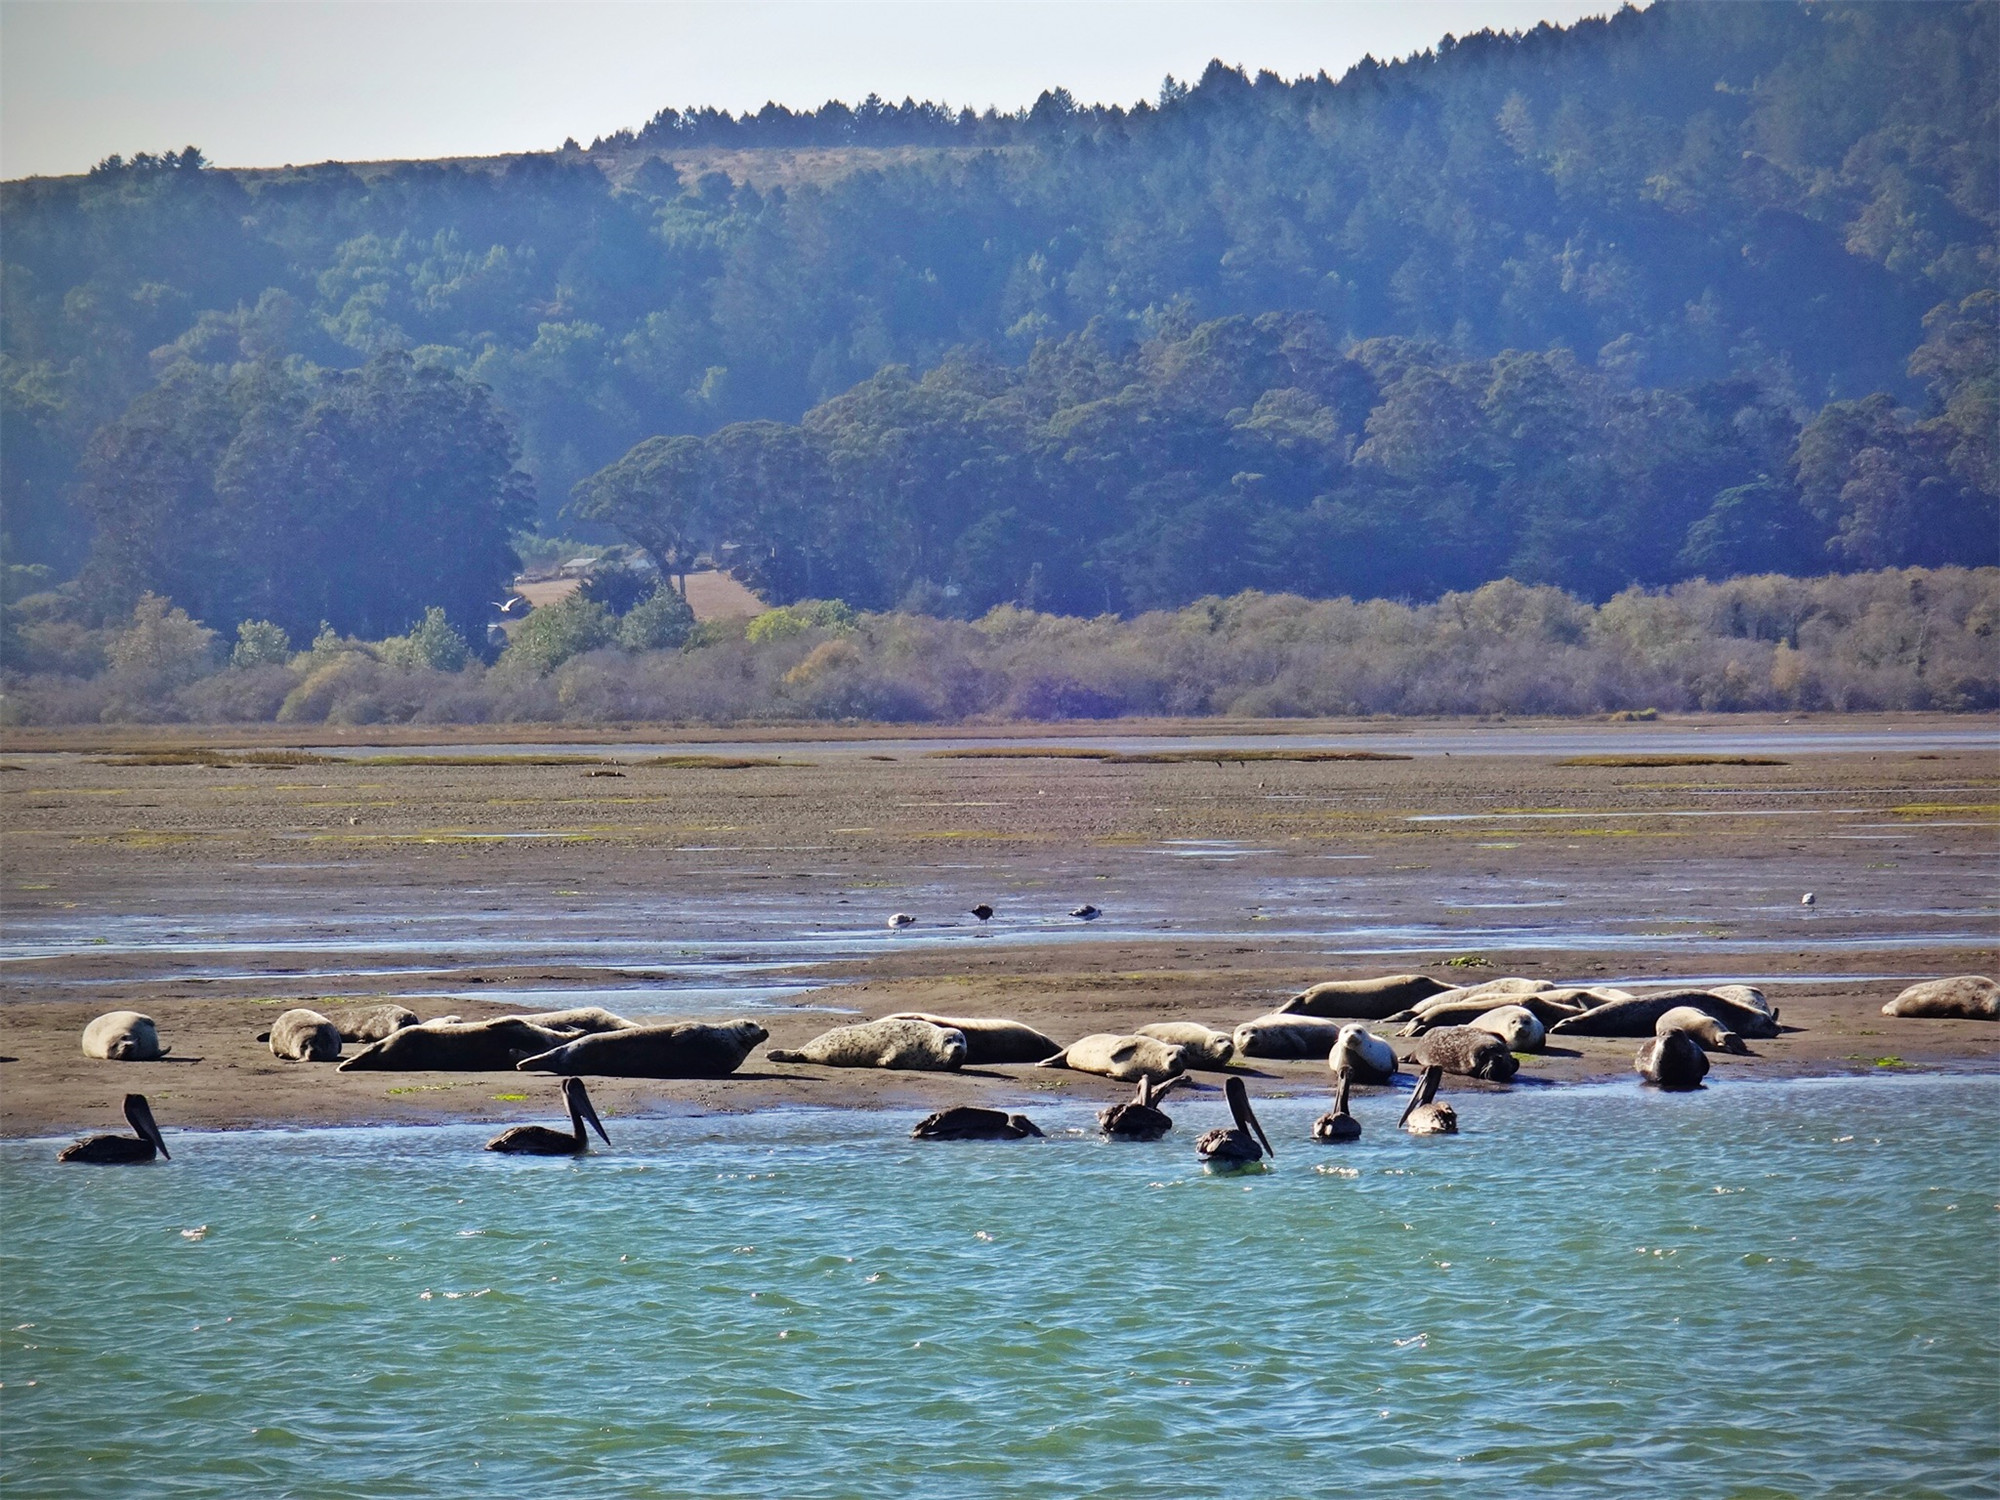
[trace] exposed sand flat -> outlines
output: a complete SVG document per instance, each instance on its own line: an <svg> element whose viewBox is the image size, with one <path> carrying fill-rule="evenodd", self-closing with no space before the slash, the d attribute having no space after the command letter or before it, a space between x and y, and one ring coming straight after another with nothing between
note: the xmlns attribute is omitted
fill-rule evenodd
<svg viewBox="0 0 2000 1500"><path fill-rule="evenodd" d="M1878 1008L1915 977L1995 970L2000 756L1966 748L1764 757L1784 764L1563 764L1568 756L1421 754L1412 760L1116 762L1070 758L871 758L865 744L784 749L782 765L600 763L587 745L509 765L471 754L428 762L159 764L160 755L55 753L11 735L0 780L5 836L0 987L0 1131L17 1137L115 1125L123 1092L146 1091L165 1126L539 1118L555 1111L550 1081L525 1074L338 1074L330 1066L280 1063L255 1038L286 1005L311 998L319 1009L395 996L424 1014L496 1015L576 992L634 1017L754 1015L784 1048L857 1014L906 1009L1013 1015L1060 1039L1182 1017L1228 1028L1310 981L1416 969L1447 979L1505 974L1602 982L1763 979L1789 1030L1743 1057L1717 1056L1712 1079L1907 1066L2000 1066L2000 1024L1887 1019ZM928 1109L947 1101L1122 1096L1123 1088L1077 1074L1010 1067L943 1076L768 1065L759 1051L732 1080L592 1084L608 1111L757 1108L781 1102ZM144 1066L85 1060L76 1041L90 1016L126 1006L154 1015L174 1058ZM1518 1084L1629 1074L1635 1041L1569 1039L1525 1064ZM1324 1088L1323 1065L1257 1062L1256 1092ZM1106 913L1087 927L1064 914L1086 899ZM247 737L211 731L180 744L242 745ZM983 899L1000 909L983 927L965 909ZM897 909L920 918L903 934L883 927ZM1959 734L1991 721L1940 720Z"/></svg>

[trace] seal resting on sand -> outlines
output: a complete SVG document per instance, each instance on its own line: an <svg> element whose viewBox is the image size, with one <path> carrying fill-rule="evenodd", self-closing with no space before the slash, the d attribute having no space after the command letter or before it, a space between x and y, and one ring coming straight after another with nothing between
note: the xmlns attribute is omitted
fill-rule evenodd
<svg viewBox="0 0 2000 1500"><path fill-rule="evenodd" d="M1678 1007L1691 1006L1704 1012L1744 1037L1768 1038L1779 1035L1776 1013L1762 1011L1704 990L1678 989L1605 1004L1552 1026L1550 1034L1615 1037L1643 1037L1651 1035L1660 1015Z"/></svg>
<svg viewBox="0 0 2000 1500"><path fill-rule="evenodd" d="M127 1061L153 1061L166 1057L172 1049L160 1043L154 1018L135 1011L123 1010L100 1015L87 1024L82 1035L82 1050L87 1057L102 1060Z"/></svg>
<svg viewBox="0 0 2000 1500"><path fill-rule="evenodd" d="M475 1023L437 1021L402 1028L340 1062L340 1071L386 1070L401 1071L510 1071L520 1059L542 1053L570 1039L565 1035L511 1016Z"/></svg>
<svg viewBox="0 0 2000 1500"><path fill-rule="evenodd" d="M1516 1004L1497 1006L1475 1017L1466 1024L1476 1029L1487 1031L1497 1036L1514 1052L1541 1052L1545 1045L1547 1033L1544 1023L1527 1007Z"/></svg>
<svg viewBox="0 0 2000 1500"><path fill-rule="evenodd" d="M282 1013L274 1022L269 1034L268 1044L273 1055L281 1059L314 1062L334 1061L341 1056L342 1039L339 1029L330 1019L309 1009L295 1008Z"/></svg>
<svg viewBox="0 0 2000 1500"><path fill-rule="evenodd" d="M1345 1074L1354 1081L1373 1084L1387 1084L1393 1077L1397 1067L1397 1058L1393 1047L1387 1042L1374 1036L1363 1026L1356 1024L1343 1025L1328 1058L1329 1069L1336 1074Z"/></svg>
<svg viewBox="0 0 2000 1500"><path fill-rule="evenodd" d="M1279 1059L1319 1059L1328 1057L1344 1029L1344 1022L1296 1013L1274 1012L1247 1021L1236 1028L1233 1039L1236 1051L1243 1056Z"/></svg>
<svg viewBox="0 0 2000 1500"><path fill-rule="evenodd" d="M1143 1076L1158 1082L1180 1075L1187 1067L1186 1048L1153 1038L1136 1035L1102 1033L1087 1036L1043 1062L1041 1066L1093 1073L1121 1082L1135 1082Z"/></svg>
<svg viewBox="0 0 2000 1500"><path fill-rule="evenodd" d="M748 1054L769 1037L764 1027L753 1020L740 1018L720 1023L675 1023L632 1027L583 1035L515 1063L517 1070L558 1074L645 1078L709 1078L726 1076L736 1071Z"/></svg>
<svg viewBox="0 0 2000 1500"><path fill-rule="evenodd" d="M1643 1043L1635 1056L1635 1068L1646 1081L1667 1089L1690 1089L1699 1087L1709 1068L1707 1056L1693 1037L1685 1031L1670 1030Z"/></svg>
<svg viewBox="0 0 2000 1500"><path fill-rule="evenodd" d="M1276 1013L1379 1021L1453 987L1421 974L1401 974L1361 980L1336 980L1314 985L1291 997Z"/></svg>
<svg viewBox="0 0 2000 1500"><path fill-rule="evenodd" d="M1025 1116L981 1107L961 1105L935 1112L918 1123L911 1131L911 1138L921 1140L1011 1140L1043 1136L1044 1132Z"/></svg>
<svg viewBox="0 0 2000 1500"><path fill-rule="evenodd" d="M775 1062L925 1071L955 1071L967 1060L968 1044L965 1033L921 1020L888 1019L833 1028L797 1049L774 1049L766 1055Z"/></svg>
<svg viewBox="0 0 2000 1500"><path fill-rule="evenodd" d="M1221 1070L1229 1065L1234 1055L1234 1043L1231 1035L1194 1022L1161 1022L1139 1027L1134 1034L1186 1048L1186 1060L1187 1067L1204 1070Z"/></svg>
<svg viewBox="0 0 2000 1500"><path fill-rule="evenodd" d="M883 1018L887 1020L911 1020L962 1033L966 1042L965 1066L1037 1063L1061 1049L1060 1043L1024 1023L1004 1018L959 1018L919 1012L899 1012Z"/></svg>
<svg viewBox="0 0 2000 1500"><path fill-rule="evenodd" d="M1505 1042L1492 1033L1468 1026L1442 1028L1427 1034L1406 1054L1406 1060L1423 1068L1438 1067L1455 1074L1505 1083L1514 1076L1519 1066Z"/></svg>
<svg viewBox="0 0 2000 1500"><path fill-rule="evenodd" d="M1663 1037L1671 1031L1679 1031L1691 1037L1705 1050L1744 1054L1748 1051L1741 1037L1705 1012L1693 1007L1676 1007L1660 1016L1655 1025L1655 1037Z"/></svg>
<svg viewBox="0 0 2000 1500"><path fill-rule="evenodd" d="M1529 1012L1546 1028L1611 1000L1632 998L1623 991L1562 990L1528 994L1498 995L1468 991L1443 994L1416 1007L1398 1035L1414 1037L1442 1025L1471 1024L1476 1018L1504 1005L1518 1007Z"/></svg>
<svg viewBox="0 0 2000 1500"><path fill-rule="evenodd" d="M2000 987L1992 978L1976 975L1964 975L1915 983L1881 1008L1884 1015L1899 1017L1949 1018L1983 1020L2000 1020Z"/></svg>
<svg viewBox="0 0 2000 1500"><path fill-rule="evenodd" d="M383 1003L378 1005L341 1010L333 1015L332 1019L343 1042L366 1044L381 1040L398 1030L422 1023L417 1013L400 1004Z"/></svg>
<svg viewBox="0 0 2000 1500"><path fill-rule="evenodd" d="M513 1018L554 1031L576 1035L609 1032L633 1028L639 1024L595 1005L554 1011L525 1013Z"/></svg>

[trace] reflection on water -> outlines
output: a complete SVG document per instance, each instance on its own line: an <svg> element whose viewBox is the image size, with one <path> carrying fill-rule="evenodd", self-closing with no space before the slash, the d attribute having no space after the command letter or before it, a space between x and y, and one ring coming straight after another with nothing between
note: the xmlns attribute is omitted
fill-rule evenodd
<svg viewBox="0 0 2000 1500"><path fill-rule="evenodd" d="M1392 1130L1397 1096L1372 1092L1355 1106L1367 1135L1348 1149L1305 1141L1318 1099L1266 1102L1277 1169L1254 1178L1210 1178L1192 1167L1191 1135L1223 1114L1213 1095L1175 1101L1182 1128L1157 1145L1110 1145L1079 1135L1008 1145L915 1146L905 1117L810 1112L608 1121L615 1148L580 1162L492 1158L472 1128L170 1136L175 1161L139 1169L55 1167L52 1142L0 1144L0 1383L7 1428L0 1489L22 1495L532 1496L1315 1495L1417 1484L1451 1495L1974 1494L1990 1484L2000 1453L1991 1416L2000 1316L1991 1252L2000 1158L1989 1119L2000 1083L1984 1076L1721 1086L1679 1097L1624 1087L1461 1095L1464 1137L1415 1141ZM1047 1128L1084 1126L1081 1110L1029 1106Z"/></svg>

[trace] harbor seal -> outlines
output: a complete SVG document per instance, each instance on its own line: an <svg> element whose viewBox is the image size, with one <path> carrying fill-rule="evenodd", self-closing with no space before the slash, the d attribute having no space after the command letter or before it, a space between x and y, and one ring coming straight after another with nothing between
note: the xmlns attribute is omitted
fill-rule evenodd
<svg viewBox="0 0 2000 1500"><path fill-rule="evenodd" d="M526 1013L514 1018L553 1031L575 1035L606 1033L637 1027L637 1023L600 1007L588 1006L553 1011Z"/></svg>
<svg viewBox="0 0 2000 1500"><path fill-rule="evenodd" d="M1660 1016L1655 1025L1655 1037L1661 1037L1672 1031L1680 1031L1690 1036L1707 1051L1723 1051L1736 1054L1747 1054L1747 1048L1739 1035L1705 1012L1690 1006L1673 1008Z"/></svg>
<svg viewBox="0 0 2000 1500"><path fill-rule="evenodd" d="M400 1004L383 1003L377 1005L347 1009L335 1013L332 1018L343 1042L366 1044L381 1040L398 1030L422 1023L417 1013Z"/></svg>
<svg viewBox="0 0 2000 1500"><path fill-rule="evenodd" d="M1400 974L1360 980L1334 980L1314 985L1293 996L1274 1013L1328 1017L1343 1017L1364 1020L1381 1020L1453 987L1421 974Z"/></svg>
<svg viewBox="0 0 2000 1500"><path fill-rule="evenodd" d="M1279 1059L1322 1059L1328 1057L1339 1038L1345 1022L1297 1013L1273 1012L1243 1023L1236 1028L1233 1038L1236 1051L1243 1056Z"/></svg>
<svg viewBox="0 0 2000 1500"><path fill-rule="evenodd" d="M2000 987L1992 978L1976 975L1963 975L1915 983L1881 1008L1884 1015L1899 1017L1949 1018L1984 1020L2000 1020Z"/></svg>
<svg viewBox="0 0 2000 1500"><path fill-rule="evenodd" d="M1447 993L1417 1007L1398 1034L1413 1037L1440 1026L1473 1023L1476 1018L1504 1004L1527 1010L1547 1029L1562 1020L1579 1015L1610 998L1630 998L1621 992L1550 991L1511 996Z"/></svg>
<svg viewBox="0 0 2000 1500"><path fill-rule="evenodd" d="M1475 1029L1487 1031L1499 1037L1511 1052L1541 1052L1545 1045L1547 1032L1544 1023L1527 1007L1517 1004L1507 1004L1488 1010L1467 1023Z"/></svg>
<svg viewBox="0 0 2000 1500"><path fill-rule="evenodd" d="M751 1051L769 1037L764 1027L753 1020L739 1018L720 1023L691 1022L640 1026L583 1034L514 1064L519 1071L632 1078L716 1078L734 1073Z"/></svg>
<svg viewBox="0 0 2000 1500"><path fill-rule="evenodd" d="M1025 1116L981 1107L961 1105L935 1112L918 1123L911 1131L912 1138L919 1140L1011 1140L1043 1136L1044 1132Z"/></svg>
<svg viewBox="0 0 2000 1500"><path fill-rule="evenodd" d="M918 1012L899 1012L882 1019L919 1021L942 1029L960 1031L966 1040L965 1066L1038 1063L1061 1049L1061 1044L1026 1024L1003 1018L958 1018Z"/></svg>
<svg viewBox="0 0 2000 1500"><path fill-rule="evenodd" d="M1439 1067L1450 1073L1499 1082L1510 1081L1520 1067L1505 1042L1491 1032L1468 1026L1446 1027L1426 1034L1405 1056L1405 1060L1422 1068Z"/></svg>
<svg viewBox="0 0 2000 1500"><path fill-rule="evenodd" d="M1186 1049L1186 1066L1208 1071L1220 1070L1229 1066L1234 1054L1234 1043L1231 1035L1194 1022L1161 1022L1139 1027L1134 1035L1156 1039Z"/></svg>
<svg viewBox="0 0 2000 1500"><path fill-rule="evenodd" d="M317 1062L335 1061L342 1053L342 1039L339 1029L329 1018L308 1009L296 1008L282 1013L274 1022L269 1034L269 1047L274 1056L287 1060Z"/></svg>
<svg viewBox="0 0 2000 1500"><path fill-rule="evenodd" d="M1769 1014L1775 1014L1769 1001L1761 989L1744 984L1711 985L1709 993L1742 1004Z"/></svg>
<svg viewBox="0 0 2000 1500"><path fill-rule="evenodd" d="M1041 1067L1064 1068L1097 1074L1121 1082L1135 1082L1144 1076L1158 1083L1181 1074L1187 1067L1186 1048L1153 1038L1136 1035L1103 1033L1087 1036L1042 1063Z"/></svg>
<svg viewBox="0 0 2000 1500"><path fill-rule="evenodd" d="M888 1019L833 1028L797 1049L775 1049L767 1054L772 1062L811 1063L833 1067L858 1067L929 1071L955 1071L965 1063L969 1045L964 1032L918 1020Z"/></svg>
<svg viewBox="0 0 2000 1500"><path fill-rule="evenodd" d="M159 1041L155 1021L149 1016L135 1011L121 1010L98 1016L87 1024L82 1035L82 1050L87 1057L102 1060L125 1061L153 1061L165 1058L172 1049Z"/></svg>
<svg viewBox="0 0 2000 1500"><path fill-rule="evenodd" d="M1330 1071L1359 1083L1388 1084L1392 1079L1398 1066L1394 1048L1387 1042L1374 1036L1361 1024L1343 1025L1328 1058Z"/></svg>
<svg viewBox="0 0 2000 1500"><path fill-rule="evenodd" d="M1699 1087L1709 1068L1707 1056L1693 1036L1682 1030L1670 1030L1641 1044L1635 1058L1635 1070L1648 1082L1667 1089L1690 1089Z"/></svg>
<svg viewBox="0 0 2000 1500"><path fill-rule="evenodd" d="M436 1021L399 1029L340 1062L340 1071L510 1071L519 1060L547 1051L570 1039L567 1035L536 1026L515 1016L473 1023Z"/></svg>
<svg viewBox="0 0 2000 1500"><path fill-rule="evenodd" d="M1677 989L1603 1005L1560 1022L1550 1030L1555 1035L1619 1037L1643 1037L1651 1035L1660 1016L1677 1007L1692 1006L1715 1018L1743 1037L1772 1038L1779 1034L1776 1012L1768 1013L1703 990Z"/></svg>

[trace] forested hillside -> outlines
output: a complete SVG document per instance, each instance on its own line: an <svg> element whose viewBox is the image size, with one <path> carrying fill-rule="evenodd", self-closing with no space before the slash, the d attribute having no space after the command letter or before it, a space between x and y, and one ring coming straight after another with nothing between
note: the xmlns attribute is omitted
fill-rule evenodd
<svg viewBox="0 0 2000 1500"><path fill-rule="evenodd" d="M872 101L808 113L672 111L601 142L510 160L217 171L192 151L108 161L84 178L6 183L0 453L6 560L81 576L76 607L103 619L153 589L226 631L255 615L379 633L440 605L470 638L506 575L504 527L575 505L675 566L718 549L772 594L973 615L999 603L1070 612L1155 609L1238 588L1430 598L1507 574L1594 597L1698 575L1993 562L2000 533L1995 337L2000 9L1988 4L1660 4L1565 29L1447 41L1419 58L1293 81L1220 67L1137 108L1080 107L1056 89L1016 117ZM450 579L425 568L461 531L474 538Z"/></svg>

